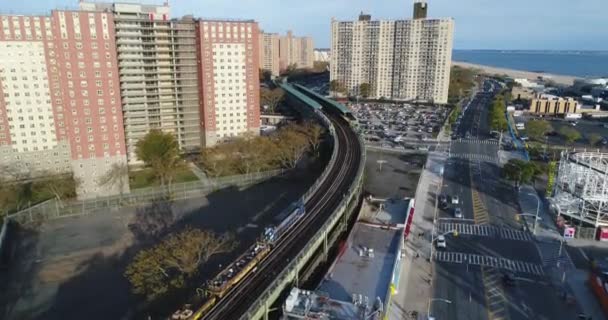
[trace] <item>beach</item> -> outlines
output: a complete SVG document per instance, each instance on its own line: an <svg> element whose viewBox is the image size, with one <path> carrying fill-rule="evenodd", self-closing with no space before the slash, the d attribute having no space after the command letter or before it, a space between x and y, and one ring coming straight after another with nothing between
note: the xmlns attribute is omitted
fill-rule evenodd
<svg viewBox="0 0 608 320"><path fill-rule="evenodd" d="M454 65L466 68L472 68L481 69L483 73L490 74L495 74L506 75L513 78L523 78L531 80L535 80L541 77L545 79L549 79L553 81L558 84L567 85L572 85L574 80L579 78L578 77L563 75L558 75L543 73L525 71L508 69L475 64L464 62L452 61L452 65Z"/></svg>

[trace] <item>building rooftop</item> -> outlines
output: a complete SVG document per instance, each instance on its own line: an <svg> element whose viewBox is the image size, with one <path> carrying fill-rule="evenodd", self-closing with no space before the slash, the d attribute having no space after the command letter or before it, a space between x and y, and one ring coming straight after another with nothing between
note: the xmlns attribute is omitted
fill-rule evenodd
<svg viewBox="0 0 608 320"><path fill-rule="evenodd" d="M344 301L353 301L353 295L361 295L367 298L370 304L378 297L384 301L390 286L395 260L399 245L401 229L387 229L360 223L356 223L353 229L352 239L342 255L319 286L319 290L327 292L332 299Z"/></svg>
<svg viewBox="0 0 608 320"><path fill-rule="evenodd" d="M293 287L283 307L284 315L284 319L304 319L333 320L361 320L368 319L366 309L360 304L358 304L330 299L327 293L319 291L315 292L303 290Z"/></svg>

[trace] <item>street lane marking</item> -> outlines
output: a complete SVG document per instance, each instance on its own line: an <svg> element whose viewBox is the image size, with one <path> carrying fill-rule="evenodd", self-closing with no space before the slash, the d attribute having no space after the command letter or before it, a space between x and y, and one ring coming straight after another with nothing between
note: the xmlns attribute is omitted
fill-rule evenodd
<svg viewBox="0 0 608 320"><path fill-rule="evenodd" d="M476 265L493 268L499 270L505 270L515 272L531 274L539 276L543 276L544 272L541 265L523 261L508 259L505 258L467 253L446 251L435 251L434 256L435 261L442 262L462 264L467 263L471 265Z"/></svg>
<svg viewBox="0 0 608 320"><path fill-rule="evenodd" d="M445 233L453 231L459 232L457 234L501 238L506 240L525 241L533 241L532 235L528 232L505 227L498 227L486 224L451 223L441 223L437 224L437 233Z"/></svg>
<svg viewBox="0 0 608 320"><path fill-rule="evenodd" d="M481 269L482 282L484 288L484 292L486 303L486 309L488 313L488 320L498 320L509 319L507 300L500 284L500 276L496 270L483 267Z"/></svg>

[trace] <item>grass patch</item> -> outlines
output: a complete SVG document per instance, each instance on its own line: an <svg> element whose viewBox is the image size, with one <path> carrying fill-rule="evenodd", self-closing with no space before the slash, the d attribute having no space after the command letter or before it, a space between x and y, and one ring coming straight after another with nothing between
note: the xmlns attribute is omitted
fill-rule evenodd
<svg viewBox="0 0 608 320"><path fill-rule="evenodd" d="M159 186L160 183L155 176L151 168L145 168L145 169L134 171L129 171L129 183L131 189L137 189L149 187ZM194 181L199 179L191 171L188 167L178 169L176 173L173 183L177 183Z"/></svg>

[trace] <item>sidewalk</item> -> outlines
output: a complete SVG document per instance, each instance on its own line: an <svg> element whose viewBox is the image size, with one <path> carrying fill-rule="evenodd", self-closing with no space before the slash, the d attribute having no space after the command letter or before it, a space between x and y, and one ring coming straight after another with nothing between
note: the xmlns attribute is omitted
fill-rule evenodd
<svg viewBox="0 0 608 320"><path fill-rule="evenodd" d="M440 173L446 158L446 154L433 152L428 156L425 168L421 174L415 198L415 212L410 233L405 245L405 252L401 252L403 256L399 286L396 294L392 299L387 319L396 320L407 319L411 311L417 311L421 320L425 315L428 301L432 292L432 278L430 258L431 248L431 235L433 231L433 221L435 213L435 201L437 192L441 189L442 178Z"/></svg>

